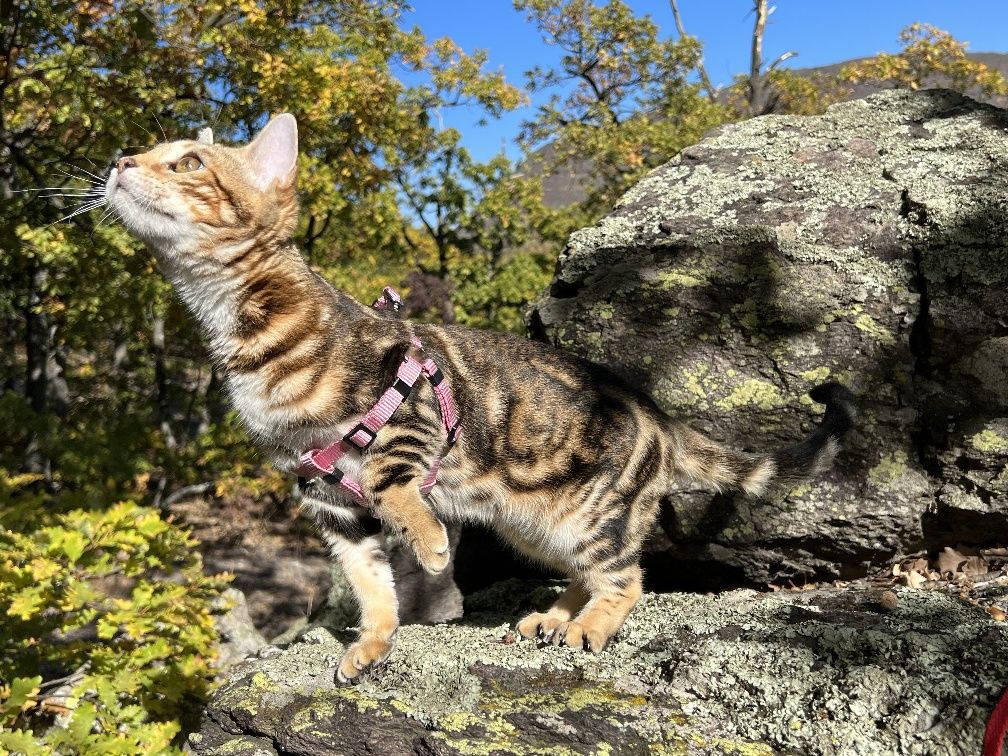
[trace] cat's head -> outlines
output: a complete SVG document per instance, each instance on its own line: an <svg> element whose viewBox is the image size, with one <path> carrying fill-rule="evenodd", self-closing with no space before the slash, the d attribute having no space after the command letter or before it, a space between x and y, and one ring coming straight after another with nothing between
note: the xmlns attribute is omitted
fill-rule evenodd
<svg viewBox="0 0 1008 756"><path fill-rule="evenodd" d="M229 254L251 240L266 243L287 241L293 233L297 221L296 172L298 145L296 120L289 113L274 117L248 145L237 147L214 145L207 129L198 140L184 140L160 144L147 152L120 159L106 182L105 196L131 232L151 246L168 261L181 263L186 259L225 262Z"/></svg>

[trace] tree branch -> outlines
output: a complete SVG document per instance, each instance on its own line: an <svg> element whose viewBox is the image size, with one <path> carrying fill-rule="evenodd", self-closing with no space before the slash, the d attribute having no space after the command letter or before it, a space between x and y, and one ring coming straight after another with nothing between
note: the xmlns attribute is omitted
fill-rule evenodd
<svg viewBox="0 0 1008 756"><path fill-rule="evenodd" d="M705 67L702 56L697 63L696 68L700 77L703 89L707 92L708 99L712 102L716 102L717 96L717 89L712 84ZM689 36L684 27L678 5L678 0L670 0L671 7L674 19L680 38L688 38Z"/></svg>
<svg viewBox="0 0 1008 756"><path fill-rule="evenodd" d="M751 115L763 115L765 105L764 84L762 73L762 45L766 21L768 15L767 0L755 0L754 4L755 20L752 38L749 85L749 103Z"/></svg>

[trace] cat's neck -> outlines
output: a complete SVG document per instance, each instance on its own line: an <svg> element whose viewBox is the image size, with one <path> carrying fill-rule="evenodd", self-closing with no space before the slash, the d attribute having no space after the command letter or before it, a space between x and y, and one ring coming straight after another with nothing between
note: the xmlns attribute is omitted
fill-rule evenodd
<svg viewBox="0 0 1008 756"><path fill-rule="evenodd" d="M226 362L240 345L242 332L247 330L249 318L266 321L300 303L319 302L321 288L328 288L313 272L292 242L280 243L265 247L257 242L250 242L225 250L215 250L213 255L173 254L155 253L161 267L181 299L198 323L207 339L212 355L219 361ZM328 305L327 321L337 324L347 317L349 306L341 300L353 301L340 293Z"/></svg>

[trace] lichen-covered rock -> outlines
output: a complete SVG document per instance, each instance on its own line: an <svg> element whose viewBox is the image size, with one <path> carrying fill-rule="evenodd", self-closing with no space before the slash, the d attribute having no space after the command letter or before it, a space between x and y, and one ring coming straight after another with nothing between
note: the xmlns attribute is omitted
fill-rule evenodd
<svg viewBox="0 0 1008 756"><path fill-rule="evenodd" d="M246 598L242 592L234 588L228 588L215 602L215 608L223 611L214 619L219 638L215 663L219 670L226 670L231 666L249 656L253 655L268 643L258 631L250 618Z"/></svg>
<svg viewBox="0 0 1008 756"><path fill-rule="evenodd" d="M474 596L464 623L402 627L396 650L385 666L355 687L338 687L332 677L348 636L315 626L287 648L270 647L234 669L207 706L201 730L190 738L190 749L203 756L301 754L752 754L972 754L980 751L985 720L1008 676L1008 630L979 609L941 592L899 589L894 606L870 590L835 589L767 595L741 589L719 595L647 594L616 641L600 655L524 641L504 643L514 613L549 601L555 588L531 589L515 581Z"/></svg>
<svg viewBox="0 0 1008 756"><path fill-rule="evenodd" d="M538 336L610 367L651 394L665 410L724 442L760 450L777 448L808 432L817 413L805 391L824 380L840 380L861 395L861 417L833 471L777 502L763 503L685 490L666 511L651 562L663 570L766 583L857 575L904 552L956 543L991 544L1008 538L1008 112L942 90L918 92L893 91L838 105L819 117L771 116L725 126L645 178L598 224L575 233L559 260L557 277L531 313L530 326Z"/></svg>

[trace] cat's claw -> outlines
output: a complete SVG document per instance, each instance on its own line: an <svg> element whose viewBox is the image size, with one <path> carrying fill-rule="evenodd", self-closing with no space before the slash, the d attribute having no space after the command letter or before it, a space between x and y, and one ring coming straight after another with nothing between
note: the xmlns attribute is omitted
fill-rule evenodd
<svg viewBox="0 0 1008 756"><path fill-rule="evenodd" d="M572 648L588 650L594 653L599 653L605 648L612 636L590 626L577 621L570 621L559 624L552 636L551 641L554 646L565 645Z"/></svg>
<svg viewBox="0 0 1008 756"><path fill-rule="evenodd" d="M531 638L538 637L544 640L548 640L553 636L556 629L562 622L562 620L549 614L536 612L529 615L524 618L517 623L516 628L519 634L525 638Z"/></svg>
<svg viewBox="0 0 1008 756"><path fill-rule="evenodd" d="M346 683L353 681L364 672L387 659L393 648L393 641L371 633L365 633L355 642L347 648L338 666L336 676L339 683Z"/></svg>

